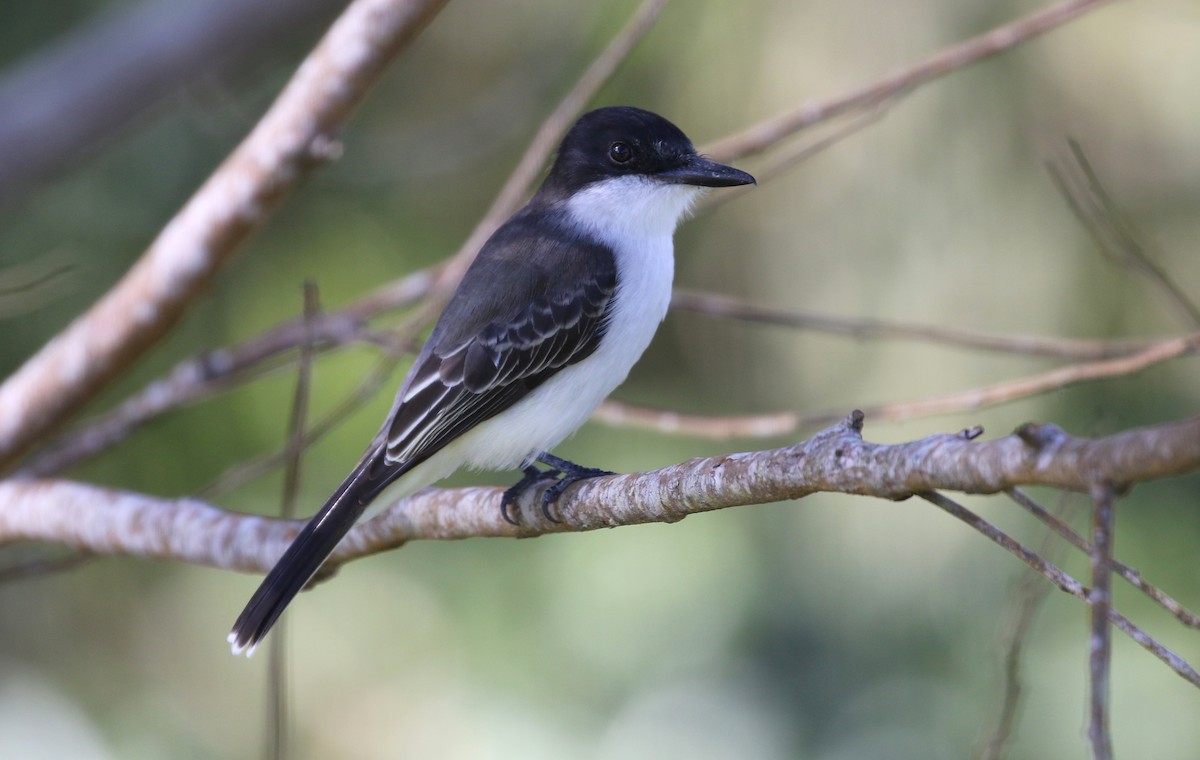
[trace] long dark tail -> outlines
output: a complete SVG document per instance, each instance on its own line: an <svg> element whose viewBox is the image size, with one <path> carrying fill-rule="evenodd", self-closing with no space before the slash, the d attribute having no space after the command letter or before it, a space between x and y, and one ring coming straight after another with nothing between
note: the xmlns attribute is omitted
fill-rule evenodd
<svg viewBox="0 0 1200 760"><path fill-rule="evenodd" d="M375 472L377 463L374 457L365 457L302 530L258 588L234 624L228 637L233 653L251 655L258 644L266 635L293 598L301 591L373 500L383 489L406 471L408 467L396 468L384 474Z"/></svg>

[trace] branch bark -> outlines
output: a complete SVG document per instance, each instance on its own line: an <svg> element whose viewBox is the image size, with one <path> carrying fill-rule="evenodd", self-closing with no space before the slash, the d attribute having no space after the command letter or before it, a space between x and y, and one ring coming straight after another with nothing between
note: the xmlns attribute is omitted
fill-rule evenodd
<svg viewBox="0 0 1200 760"><path fill-rule="evenodd" d="M901 444L873 444L861 438L862 416L858 414L791 447L695 459L656 471L596 478L569 489L559 502L557 523L546 519L530 504L522 505L518 527L508 524L499 514L500 488L429 489L398 503L351 531L331 560L334 565L420 539L460 539L479 536L524 537L655 522L675 522L691 514L730 507L800 498L816 492L836 492L899 500L938 489L990 495L1022 485L1044 485L1087 493L1097 483L1109 483L1117 494L1137 482L1200 470L1200 416L1158 426L1136 429L1094 440L1071 437L1054 425L1025 425L1012 435L989 441L972 440L979 430L937 435ZM298 532L301 522L226 512L197 499L165 499L65 481L0 481L0 545L20 540L48 541L103 554L130 554L252 572L266 572Z"/></svg>

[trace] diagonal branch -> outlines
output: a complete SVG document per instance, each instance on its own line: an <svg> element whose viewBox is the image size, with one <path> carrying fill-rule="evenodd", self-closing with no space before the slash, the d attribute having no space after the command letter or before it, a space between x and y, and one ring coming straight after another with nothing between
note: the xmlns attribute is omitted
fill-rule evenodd
<svg viewBox="0 0 1200 760"><path fill-rule="evenodd" d="M348 8L301 67L258 125L168 224L138 262L111 291L36 354L0 387L0 467L9 463L37 439L83 405L173 327L191 303L204 291L238 246L318 162L336 153L336 134L390 60L398 54L436 14L446 0L358 0Z"/></svg>
<svg viewBox="0 0 1200 760"><path fill-rule="evenodd" d="M1151 599L1187 627L1200 629L1200 617L1164 591L1144 579L1139 571L1112 558L1111 568L1133 587ZM1010 489L1007 493L1014 501L1048 526L1052 531L1089 556L1094 553L1093 545L1082 537L1063 521L1043 508L1020 489Z"/></svg>
<svg viewBox="0 0 1200 760"><path fill-rule="evenodd" d="M953 71L1008 50L1022 43L1053 30L1108 1L1104 0L1068 0L1040 10L941 51L918 63L831 100L806 103L797 108L703 147L704 152L721 161L730 161L762 150L794 133L813 125L859 109L875 107Z"/></svg>
<svg viewBox="0 0 1200 760"><path fill-rule="evenodd" d="M967 524L1020 559L1053 583L1061 590L1091 604L1090 592L1083 584L977 515L936 491L920 495L953 516ZM1195 686L1200 687L1200 674L1190 664L1155 640L1117 611L1106 605L1105 614L1096 625L1106 627L1105 622L1115 626L1183 678Z"/></svg>

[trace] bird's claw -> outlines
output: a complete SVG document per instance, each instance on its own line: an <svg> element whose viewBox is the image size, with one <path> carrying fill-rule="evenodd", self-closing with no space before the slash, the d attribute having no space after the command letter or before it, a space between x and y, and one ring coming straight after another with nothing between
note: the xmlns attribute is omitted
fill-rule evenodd
<svg viewBox="0 0 1200 760"><path fill-rule="evenodd" d="M550 466L548 470L539 470L531 464L523 468L524 475L518 482L504 492L501 502L501 513L504 520L513 525L519 524L512 517L510 508L519 504L522 497L529 489L548 484L541 496L541 510L546 519L557 524L561 521L550 511L563 492L572 485L582 480L615 474L606 470L584 467L543 452L536 460Z"/></svg>

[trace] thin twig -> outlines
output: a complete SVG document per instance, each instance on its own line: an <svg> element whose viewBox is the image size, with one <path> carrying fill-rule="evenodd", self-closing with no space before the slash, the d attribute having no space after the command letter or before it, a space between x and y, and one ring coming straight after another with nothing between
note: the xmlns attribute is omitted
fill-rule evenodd
<svg viewBox="0 0 1200 760"><path fill-rule="evenodd" d="M8 298L15 295L28 293L56 280L71 272L77 267L73 263L54 260L47 261L43 258L24 265L16 265L0 270L0 299Z"/></svg>
<svg viewBox="0 0 1200 760"><path fill-rule="evenodd" d="M821 153L869 126L880 121L887 111L888 103L880 103L873 107L847 115L845 122L829 133L807 142L800 142L796 145L772 155L767 162L756 167L753 172L758 185L765 184L813 156ZM696 206L695 216L706 214L754 190L753 185L725 189L722 193L712 193L704 195Z"/></svg>
<svg viewBox="0 0 1200 760"><path fill-rule="evenodd" d="M1200 331L1187 336L1160 341L1136 353L1116 358L1070 365L1039 374L969 390L918 401L887 404L865 410L868 414L894 420L968 410L1009 402L1090 381L1131 375L1163 362L1200 350Z"/></svg>
<svg viewBox="0 0 1200 760"><path fill-rule="evenodd" d="M392 375L411 344L404 343L388 350L360 380L356 387L328 413L305 431L299 445L303 448L309 448L335 429L362 406L371 401ZM284 464L287 457L285 448L262 456L240 462L221 473L210 483L196 492L203 498L215 499L261 477L272 470ZM401 331L409 337L421 328L421 319L414 318L409 320Z"/></svg>
<svg viewBox="0 0 1200 760"><path fill-rule="evenodd" d="M725 440L741 438L775 438L789 435L810 425L815 418L828 423L827 412L813 417L794 412L784 412L749 415L703 415L652 408L620 401L610 398L601 404L591 417L592 421L615 427L650 430L667 435L680 435L709 440Z"/></svg>
<svg viewBox="0 0 1200 760"><path fill-rule="evenodd" d="M1047 168L1072 211L1102 251L1114 262L1142 275L1159 291L1189 329L1200 329L1200 308L1160 265L1156 263L1140 240L1142 236L1125 213L1106 190L1078 142L1071 139L1068 143L1074 162L1073 167L1061 162L1047 162Z"/></svg>
<svg viewBox="0 0 1200 760"><path fill-rule="evenodd" d="M993 525L954 501L935 491L920 495L925 499L967 524L1020 559L1048 579L1062 590L1086 602L1090 601L1089 590L1068 574L1013 539ZM1200 674L1191 665L1159 643L1110 606L1107 610L1107 619L1145 649L1153 654L1180 676L1200 689Z"/></svg>
<svg viewBox="0 0 1200 760"><path fill-rule="evenodd" d="M1006 334L952 327L944 327L859 317L842 317L765 305L723 295L680 289L675 290L671 307L703 315L846 335L861 339L908 339L994 352L1082 361L1092 361L1126 356L1143 350L1164 340L1092 340Z"/></svg>
<svg viewBox="0 0 1200 760"><path fill-rule="evenodd" d="M1153 600L1186 626L1200 630L1200 617L1168 594L1144 579L1139 571L1128 566L1114 558L1110 561L1112 569L1133 587ZM1006 492L1016 503L1026 509L1072 545L1089 555L1093 554L1093 545L1061 520L1048 512L1034 501L1021 488L1013 488Z"/></svg>
<svg viewBox="0 0 1200 760"><path fill-rule="evenodd" d="M1131 375L1163 362L1197 352L1200 348L1200 332L1187 336L1156 342L1135 353L1112 359L1074 364L1031 376L915 401L899 402L863 408L865 413L877 420L899 421L918 417L967 411L1010 402L1085 382ZM837 411L823 411L810 413L780 412L755 415L701 415L661 410L610 400L600 406L592 418L608 425L638 428L715 440L744 437L774 437L834 422L841 416Z"/></svg>
<svg viewBox="0 0 1200 760"><path fill-rule="evenodd" d="M1112 606L1111 565L1114 524L1114 490L1109 484L1102 484L1093 488L1093 550L1090 555L1091 562L1092 586L1088 599L1091 612L1091 629L1089 653L1089 722L1088 735L1094 760L1111 760L1113 752L1109 726L1109 701L1112 637L1109 619Z"/></svg>
<svg viewBox="0 0 1200 760"><path fill-rule="evenodd" d="M1023 688L1021 673L1021 661L1025 643L1028 638L1037 613L1048 596L1051 586L1044 583L1037 573L1026 571L1019 576L1013 596L1013 614L1009 616L1010 622L1003 661L1003 693L1000 710L995 723L986 740L982 741L975 755L978 760L1000 760L1017 720ZM1052 536L1046 535L1043 539L1037 553L1052 563L1057 564L1063 548L1062 544L1054 541ZM1064 494L1060 507L1060 512L1066 508L1070 494Z"/></svg>
<svg viewBox="0 0 1200 760"><path fill-rule="evenodd" d="M261 376L274 367L261 366L305 344L305 334L310 334L312 350L319 351L366 340L378 344L366 331L367 320L384 312L409 306L429 292L435 276L433 269L419 271L386 286L334 312L317 315L306 323L303 319L285 322L240 344L208 351L183 361L111 410L71 429L14 473L14 477L47 477L95 456L112 447L152 420L168 412L201 400L230 387L237 381ZM395 339L389 339L383 348L395 350Z"/></svg>
<svg viewBox="0 0 1200 760"><path fill-rule="evenodd" d="M703 147L703 152L725 162L758 152L800 130L850 111L876 106L892 98L898 97L951 72L1007 50L1050 31L1103 4L1109 0L1069 0L1040 10L945 49L916 64L833 99L809 103Z"/></svg>

